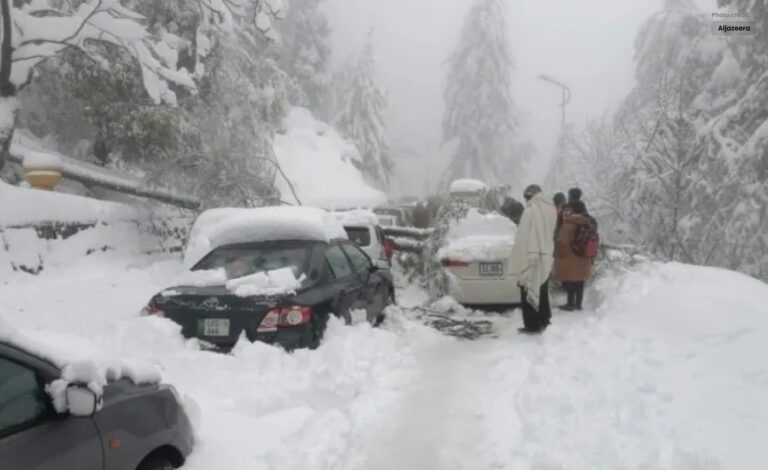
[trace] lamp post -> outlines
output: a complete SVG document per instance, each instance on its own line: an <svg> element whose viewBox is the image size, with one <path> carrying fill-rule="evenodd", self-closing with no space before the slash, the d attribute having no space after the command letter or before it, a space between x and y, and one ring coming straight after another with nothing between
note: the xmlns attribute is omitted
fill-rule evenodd
<svg viewBox="0 0 768 470"><path fill-rule="evenodd" d="M561 82L545 74L540 74L537 78L541 80L552 84L557 86L561 88L562 99L561 104L561 125L563 130L565 129L566 117L566 113L565 113L567 104L570 102L572 94L568 86Z"/></svg>

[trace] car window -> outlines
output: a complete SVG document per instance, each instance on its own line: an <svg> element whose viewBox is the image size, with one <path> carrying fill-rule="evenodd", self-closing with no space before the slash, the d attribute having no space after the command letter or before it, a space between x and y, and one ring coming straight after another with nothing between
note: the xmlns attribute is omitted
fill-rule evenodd
<svg viewBox="0 0 768 470"><path fill-rule="evenodd" d="M356 246L348 244L344 244L343 248L345 252L349 257L356 272L359 273L364 273L369 271L372 265L372 264L368 256Z"/></svg>
<svg viewBox="0 0 768 470"><path fill-rule="evenodd" d="M10 431L17 427L30 423L43 416L48 410L46 396L33 370L7 359L0 357L0 434Z"/></svg>
<svg viewBox="0 0 768 470"><path fill-rule="evenodd" d="M350 266L349 261L338 245L330 247L326 252L326 259L329 265L333 277L337 279L345 278L351 276L353 273L352 267Z"/></svg>
<svg viewBox="0 0 768 470"><path fill-rule="evenodd" d="M371 236L370 229L366 227L345 227L345 230L350 241L354 243L359 246L365 247L370 246L371 242Z"/></svg>
<svg viewBox="0 0 768 470"><path fill-rule="evenodd" d="M209 270L224 268L228 280L238 278L259 272L265 272L290 267L297 278L304 272L310 250L308 245L298 246L251 245L253 246L224 246L216 249L210 253L193 268L193 270Z"/></svg>

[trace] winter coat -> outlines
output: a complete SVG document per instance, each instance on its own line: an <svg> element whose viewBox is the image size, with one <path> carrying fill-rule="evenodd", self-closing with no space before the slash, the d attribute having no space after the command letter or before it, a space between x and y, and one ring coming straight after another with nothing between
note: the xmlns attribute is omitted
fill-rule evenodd
<svg viewBox="0 0 768 470"><path fill-rule="evenodd" d="M572 248L572 242L578 226L588 224L589 220L586 216L577 214L563 215L563 221L557 233L555 251L555 262L554 266L555 278L561 282L579 282L586 281L591 274L592 266L592 260L575 254Z"/></svg>
<svg viewBox="0 0 768 470"><path fill-rule="evenodd" d="M527 301L538 310L540 288L547 280L551 274L554 246L553 235L557 216L555 206L540 193L527 202L518 227L509 264L512 272L516 277L519 285L526 288Z"/></svg>

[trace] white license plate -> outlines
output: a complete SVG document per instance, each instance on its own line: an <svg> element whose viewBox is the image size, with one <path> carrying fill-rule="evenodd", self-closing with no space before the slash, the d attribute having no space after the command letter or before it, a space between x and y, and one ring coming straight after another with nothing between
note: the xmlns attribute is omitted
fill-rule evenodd
<svg viewBox="0 0 768 470"><path fill-rule="evenodd" d="M230 319L200 319L198 322L198 333L204 336L229 336L230 332Z"/></svg>
<svg viewBox="0 0 768 470"><path fill-rule="evenodd" d="M504 271L502 262L481 262L479 265L479 274L482 276L502 276Z"/></svg>

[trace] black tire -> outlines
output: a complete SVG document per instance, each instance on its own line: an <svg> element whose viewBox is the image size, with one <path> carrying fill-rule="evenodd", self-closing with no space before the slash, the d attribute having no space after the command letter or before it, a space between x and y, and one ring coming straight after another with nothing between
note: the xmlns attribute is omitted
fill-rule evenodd
<svg viewBox="0 0 768 470"><path fill-rule="evenodd" d="M176 468L171 461L165 458L153 458L153 459L143 462L137 467L137 470L172 470Z"/></svg>
<svg viewBox="0 0 768 470"><path fill-rule="evenodd" d="M374 327L380 326L384 321L386 317L385 309L389 306L395 305L395 298L394 289L390 286L388 289L382 310L378 314L375 319L374 323Z"/></svg>
<svg viewBox="0 0 768 470"><path fill-rule="evenodd" d="M328 314L322 313L324 314L315 315L312 317L311 324L311 333L312 337L309 343L309 349L316 349L320 346L327 324L328 318Z"/></svg>

